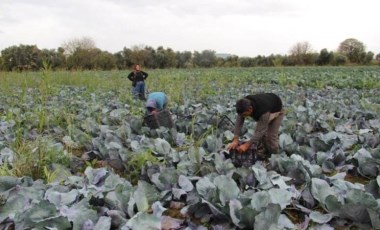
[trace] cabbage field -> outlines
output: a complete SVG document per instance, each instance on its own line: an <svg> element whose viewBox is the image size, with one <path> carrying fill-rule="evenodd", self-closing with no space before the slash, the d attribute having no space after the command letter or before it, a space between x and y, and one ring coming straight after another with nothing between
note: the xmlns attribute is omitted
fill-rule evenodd
<svg viewBox="0 0 380 230"><path fill-rule="evenodd" d="M128 73L116 71L53 72L47 67L39 72L0 73L0 229L121 229L126 230L167 229L195 230L254 229L380 229L380 67L329 67L243 68L172 70L148 70L147 88L148 92L163 91L169 96L169 108L176 128L150 129L143 124L144 102L133 98L131 94L131 83L126 77ZM283 99L286 115L280 129L280 154L272 155L267 161L258 161L250 167L235 168L225 147L232 140L235 117L235 102L243 96L260 92L274 92ZM255 124L251 119L246 119L242 140L251 138Z"/></svg>

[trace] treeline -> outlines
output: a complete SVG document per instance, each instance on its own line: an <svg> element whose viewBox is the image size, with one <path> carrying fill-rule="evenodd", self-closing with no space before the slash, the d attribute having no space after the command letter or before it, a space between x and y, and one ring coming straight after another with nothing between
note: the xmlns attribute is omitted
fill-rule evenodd
<svg viewBox="0 0 380 230"><path fill-rule="evenodd" d="M1 51L0 62L0 70L5 71L11 71L40 70L47 62L52 70L108 70L117 69L121 70L130 69L135 63L139 63L145 68L194 68L201 67L205 68L214 67L252 67L261 66L265 67L276 66L298 66L321 65L337 65L356 64L358 65L379 64L380 60L380 53L375 56L373 52L366 52L364 44L355 39L347 39L341 43L335 52L323 49L318 53L311 51L311 45L307 42L300 42L295 44L290 50L289 55L271 55L267 56L259 55L255 57L239 57L235 55L227 55L223 57L218 55L213 50L193 51L195 52L185 51L181 52L160 46L156 49L149 46L135 46L131 48L123 48L123 50L116 53L112 53L101 50L95 46L92 40L88 38L67 43L57 49L40 49L35 45L21 45L9 47Z"/></svg>

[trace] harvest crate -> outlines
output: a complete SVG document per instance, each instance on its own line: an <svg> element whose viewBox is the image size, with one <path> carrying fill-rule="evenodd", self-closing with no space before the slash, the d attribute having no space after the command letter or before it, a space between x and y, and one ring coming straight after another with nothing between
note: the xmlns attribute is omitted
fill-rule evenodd
<svg viewBox="0 0 380 230"><path fill-rule="evenodd" d="M257 160L265 160L262 158L268 157L268 155L265 155L265 151L266 151L263 145L264 144L259 143L257 148L253 148L253 146L250 147L246 152L242 153L237 152L237 150L230 150L228 158L231 158L231 160L235 167L249 167L253 165ZM246 142L242 142L238 144L240 145L239 146L245 143Z"/></svg>
<svg viewBox="0 0 380 230"><path fill-rule="evenodd" d="M144 117L144 122L148 127L152 129L156 129L162 126L169 128L172 128L174 125L171 115L169 111L170 110L163 110L159 112L158 112L154 115L148 115Z"/></svg>

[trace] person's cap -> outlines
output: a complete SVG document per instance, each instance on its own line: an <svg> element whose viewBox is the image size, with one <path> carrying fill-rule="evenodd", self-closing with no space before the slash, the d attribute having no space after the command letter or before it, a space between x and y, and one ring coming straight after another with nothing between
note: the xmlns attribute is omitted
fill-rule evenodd
<svg viewBox="0 0 380 230"><path fill-rule="evenodd" d="M146 107L149 108L157 108L157 105L155 100L148 100L146 104Z"/></svg>

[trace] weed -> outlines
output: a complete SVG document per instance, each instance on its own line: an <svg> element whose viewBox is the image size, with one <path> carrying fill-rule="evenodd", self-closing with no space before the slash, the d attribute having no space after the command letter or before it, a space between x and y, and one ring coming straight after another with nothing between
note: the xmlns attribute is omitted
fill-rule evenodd
<svg viewBox="0 0 380 230"><path fill-rule="evenodd" d="M17 176L11 166L6 160L1 166L0 164L0 176Z"/></svg>
<svg viewBox="0 0 380 230"><path fill-rule="evenodd" d="M144 151L146 152L136 153L132 153L130 159L128 159L127 166L128 176L129 182L130 180L132 184L136 184L138 180L142 170L145 166L150 165L158 164L159 163L159 159L153 155L151 151Z"/></svg>
<svg viewBox="0 0 380 230"><path fill-rule="evenodd" d="M15 156L12 169L13 174L19 177L26 176L30 176L35 179L44 178L44 168L54 163L58 163L67 166L69 165L69 157L60 150L51 147L51 141L48 139L38 138L34 141L24 141L18 144L18 146L14 146Z"/></svg>

